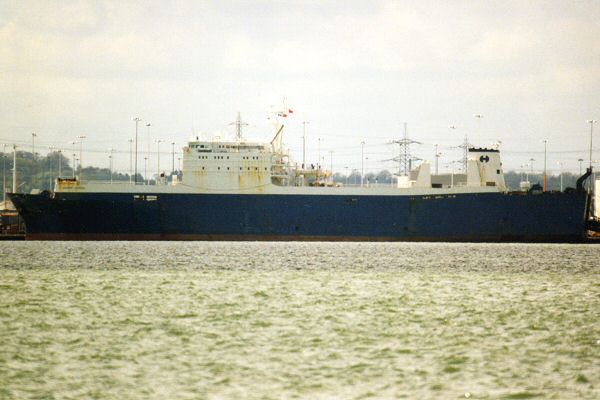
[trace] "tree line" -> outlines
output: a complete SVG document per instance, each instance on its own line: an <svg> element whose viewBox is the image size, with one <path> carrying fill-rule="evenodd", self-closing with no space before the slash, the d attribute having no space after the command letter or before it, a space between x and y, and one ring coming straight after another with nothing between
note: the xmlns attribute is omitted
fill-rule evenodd
<svg viewBox="0 0 600 400"><path fill-rule="evenodd" d="M28 193L33 189L48 190L52 187L54 181L59 175L60 168L62 178L69 178L79 174L80 171L74 171L67 157L61 152L53 151L44 156L37 155L34 157L33 153L25 151L17 151L17 192ZM12 191L13 175L13 153L5 153L3 160L0 160L0 168L2 168L2 175L0 179L5 180L7 193ZM109 168L102 168L91 166L83 167L82 173L85 180L100 180L107 181L111 179L111 173ZM130 175L113 171L112 176L112 181L129 181ZM138 181L143 180L142 176L138 173ZM1 196L5 188L2 188Z"/></svg>

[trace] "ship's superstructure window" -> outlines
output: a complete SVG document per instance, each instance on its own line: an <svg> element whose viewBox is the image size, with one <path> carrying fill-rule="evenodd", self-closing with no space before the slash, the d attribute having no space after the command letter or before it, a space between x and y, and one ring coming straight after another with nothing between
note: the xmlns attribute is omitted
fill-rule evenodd
<svg viewBox="0 0 600 400"><path fill-rule="evenodd" d="M271 180L272 148L268 145L261 145L257 143L237 142L223 142L216 137L212 142L202 142L196 141L188 145L189 152L184 157L184 169L193 173L184 174L183 182L194 187L221 188L230 188L253 187L264 184ZM244 180L238 179L244 175ZM194 169L198 174L193 174ZM193 157L195 154L199 158Z"/></svg>

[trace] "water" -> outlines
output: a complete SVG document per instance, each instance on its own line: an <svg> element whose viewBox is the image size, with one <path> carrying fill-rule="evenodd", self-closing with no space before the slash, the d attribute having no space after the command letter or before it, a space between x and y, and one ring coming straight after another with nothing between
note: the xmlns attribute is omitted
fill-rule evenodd
<svg viewBox="0 0 600 400"><path fill-rule="evenodd" d="M0 399L294 399L433 398L454 399L600 398L600 245L540 245L357 243L122 243L0 242Z"/></svg>

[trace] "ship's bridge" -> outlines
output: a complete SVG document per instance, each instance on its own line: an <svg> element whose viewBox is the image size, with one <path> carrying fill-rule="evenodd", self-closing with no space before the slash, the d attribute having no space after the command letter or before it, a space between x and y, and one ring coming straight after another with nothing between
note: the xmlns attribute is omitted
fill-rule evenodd
<svg viewBox="0 0 600 400"><path fill-rule="evenodd" d="M184 147L183 168L183 185L204 190L230 190L259 189L271 183L273 160L273 152L270 144L240 140L232 141L222 141L218 137L211 141L194 140L189 142L188 146Z"/></svg>

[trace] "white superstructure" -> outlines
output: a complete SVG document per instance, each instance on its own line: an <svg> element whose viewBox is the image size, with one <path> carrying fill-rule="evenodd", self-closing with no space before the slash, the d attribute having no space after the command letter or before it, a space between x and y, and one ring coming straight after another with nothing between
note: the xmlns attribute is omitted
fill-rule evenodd
<svg viewBox="0 0 600 400"><path fill-rule="evenodd" d="M483 192L502 192L507 190L498 149L470 148L466 174L455 174L457 179L444 184L433 184L429 164L425 161L407 177L399 177L396 187L387 186L367 187L344 187L329 180L331 172L317 168L301 169L297 163L292 163L282 150L281 139L284 125L278 125L274 139L269 143L247 141L239 135L233 140L223 140L218 137L208 140L202 140L198 137L193 138L183 149L183 177L181 182L174 178L170 184L152 185L100 182L80 182L76 180L58 180L56 187L56 192L125 192L148 193L226 193L255 194L387 195L436 195Z"/></svg>

